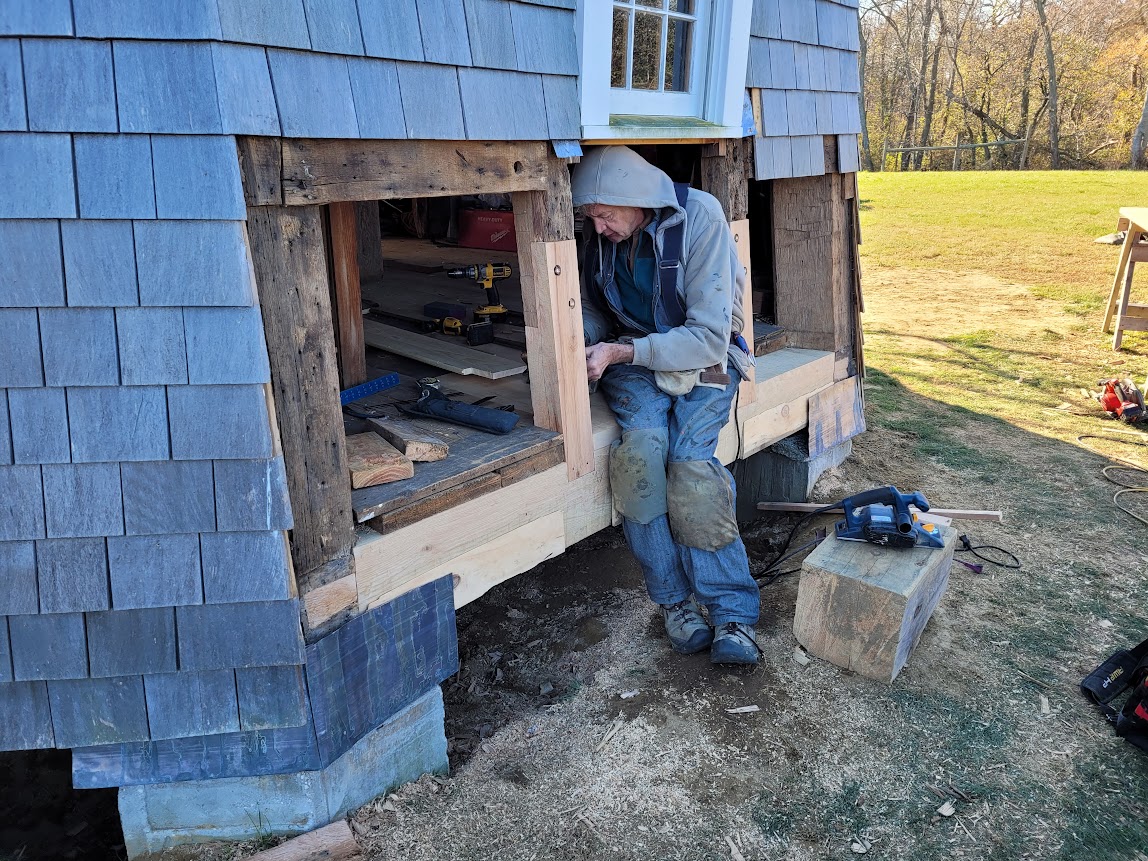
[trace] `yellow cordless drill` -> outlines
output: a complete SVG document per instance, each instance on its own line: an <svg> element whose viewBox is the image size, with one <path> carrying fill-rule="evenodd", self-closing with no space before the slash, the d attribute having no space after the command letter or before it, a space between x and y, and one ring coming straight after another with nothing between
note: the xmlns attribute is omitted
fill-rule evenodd
<svg viewBox="0 0 1148 861"><path fill-rule="evenodd" d="M475 310L475 317L504 317L511 313L501 302L495 282L509 278L512 273L510 265L502 262L479 264L448 270L447 275L451 278L465 278L482 285L486 296L486 304Z"/></svg>

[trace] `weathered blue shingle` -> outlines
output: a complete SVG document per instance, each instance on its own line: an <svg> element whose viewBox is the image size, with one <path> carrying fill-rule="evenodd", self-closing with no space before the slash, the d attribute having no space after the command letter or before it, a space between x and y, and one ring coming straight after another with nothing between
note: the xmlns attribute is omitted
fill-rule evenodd
<svg viewBox="0 0 1148 861"><path fill-rule="evenodd" d="M354 55L362 55L364 50L359 21L359 15L355 0L304 0L311 49L315 51Z"/></svg>
<svg viewBox="0 0 1148 861"><path fill-rule="evenodd" d="M67 409L64 390L60 388L13 388L8 393L9 408L12 424L11 436L14 462L20 464L68 463L71 459L69 442Z"/></svg>
<svg viewBox="0 0 1148 861"><path fill-rule="evenodd" d="M305 725L310 718L302 667L296 666L242 668L235 671L241 730L246 731Z"/></svg>
<svg viewBox="0 0 1148 861"><path fill-rule="evenodd" d="M0 466L13 464L12 440L9 420L8 399L6 390L0 388ZM0 615L4 614L1 610Z"/></svg>
<svg viewBox="0 0 1148 861"><path fill-rule="evenodd" d="M43 385L43 380L38 319L36 311L32 309L0 309L0 387L35 387Z"/></svg>
<svg viewBox="0 0 1148 861"><path fill-rule="evenodd" d="M832 96L835 131L842 133L859 134L861 130L860 107L857 96L850 93L834 93Z"/></svg>
<svg viewBox="0 0 1148 861"><path fill-rule="evenodd" d="M20 44L18 39L0 39L0 131L22 131L27 129L27 121Z"/></svg>
<svg viewBox="0 0 1148 861"><path fill-rule="evenodd" d="M762 179L787 178L792 176L792 149L789 137L763 137L755 139L755 178Z"/></svg>
<svg viewBox="0 0 1148 861"><path fill-rule="evenodd" d="M772 86L772 78L769 49L770 40L755 37L750 39L750 44L747 68L747 87L759 88Z"/></svg>
<svg viewBox="0 0 1148 861"><path fill-rule="evenodd" d="M815 0L784 0L779 5L780 11L781 37L787 41L817 44L818 40L818 15Z"/></svg>
<svg viewBox="0 0 1148 861"><path fill-rule="evenodd" d="M457 72L468 138L482 140L543 140L549 137L541 75L485 69L461 68ZM511 112L504 109L508 103L516 106Z"/></svg>
<svg viewBox="0 0 1148 861"><path fill-rule="evenodd" d="M280 127L265 47L215 43L211 45L223 132L231 134L279 136Z"/></svg>
<svg viewBox="0 0 1148 861"><path fill-rule="evenodd" d="M838 169L842 174L860 171L860 159L857 136L852 134L838 136L838 150L839 158Z"/></svg>
<svg viewBox="0 0 1148 861"><path fill-rule="evenodd" d="M419 19L415 0L358 0L359 16L366 54L370 56L407 60L421 61L423 57Z"/></svg>
<svg viewBox="0 0 1148 861"><path fill-rule="evenodd" d="M0 541L0 581L5 585L0 591L0 615L7 616L11 615L34 614L39 611L35 549L34 543L30 541Z"/></svg>
<svg viewBox="0 0 1148 861"><path fill-rule="evenodd" d="M417 63L397 63L404 116L406 122L408 138L459 140L466 138L456 69L452 67Z"/></svg>
<svg viewBox="0 0 1148 861"><path fill-rule="evenodd" d="M50 308L39 311L45 379L47 386L115 386L119 384L118 354L116 340L114 311L109 308Z"/></svg>
<svg viewBox="0 0 1148 861"><path fill-rule="evenodd" d="M55 679L73 679L86 677L88 673L87 650L83 615L79 613L9 616L9 628L15 680L20 681Z"/></svg>
<svg viewBox="0 0 1148 861"><path fill-rule="evenodd" d="M158 3L153 0L73 0L77 35L84 37L102 37L144 39L185 40L219 39L221 34L216 0L181 0L177 3Z"/></svg>
<svg viewBox="0 0 1148 861"><path fill-rule="evenodd" d="M288 599L290 595L288 554L285 536L278 532L222 532L201 535L204 588L204 598L207 603L231 603Z"/></svg>
<svg viewBox="0 0 1148 861"><path fill-rule="evenodd" d="M106 387L74 388L68 389L68 400L73 462L141 461L166 459L169 455L167 413L163 387Z"/></svg>
<svg viewBox="0 0 1148 861"><path fill-rule="evenodd" d="M152 136L152 150L157 214L160 219L241 220L247 217L235 141L229 136Z"/></svg>
<svg viewBox="0 0 1148 861"><path fill-rule="evenodd" d="M283 458L279 457L268 460L216 460L214 470L216 500L217 528L221 531L245 531L286 530L293 526Z"/></svg>
<svg viewBox="0 0 1148 861"><path fill-rule="evenodd" d="M814 96L812 92L791 90L786 92L786 106L788 121L788 131L791 136L806 135L812 135L817 133L817 124L816 105Z"/></svg>
<svg viewBox="0 0 1148 861"><path fill-rule="evenodd" d="M141 676L126 676L113 678L83 679L48 682L56 746L64 748L148 740L148 724Z"/></svg>
<svg viewBox="0 0 1148 861"><path fill-rule="evenodd" d="M239 731L239 720L235 676L231 669L197 672L183 672L148 676L144 679L151 734L152 739L180 738Z"/></svg>
<svg viewBox="0 0 1148 861"><path fill-rule="evenodd" d="M36 36L73 35L72 7L70 0L6 0L0 7L0 35Z"/></svg>
<svg viewBox="0 0 1148 861"><path fill-rule="evenodd" d="M360 137L381 139L404 138L406 134L397 70L394 61L388 60L349 58L347 62Z"/></svg>
<svg viewBox="0 0 1148 861"><path fill-rule="evenodd" d="M780 4L782 0L754 0L751 21L751 34L756 37L766 37L778 39L782 38Z"/></svg>
<svg viewBox="0 0 1148 861"><path fill-rule="evenodd" d="M827 56L828 50L815 45L801 46L807 57L808 77L808 88L817 91L823 91L827 89L827 67L829 60Z"/></svg>
<svg viewBox="0 0 1148 861"><path fill-rule="evenodd" d="M135 253L131 221L113 221L69 220L61 223L63 238L65 282L69 306L85 308L108 306L129 306L138 304L138 288L136 276Z"/></svg>
<svg viewBox="0 0 1148 861"><path fill-rule="evenodd" d="M306 16L302 0L219 0L219 13L224 40L236 42L306 49L310 47Z"/></svg>
<svg viewBox="0 0 1148 861"><path fill-rule="evenodd" d="M123 132L176 134L219 134L221 130L210 44L206 43L115 41L114 56L120 128Z"/></svg>
<svg viewBox="0 0 1148 861"><path fill-rule="evenodd" d="M571 12L538 6L515 3L511 8L518 68L523 71L538 72L549 74L579 75L579 64L576 45L575 16Z"/></svg>
<svg viewBox="0 0 1148 861"><path fill-rule="evenodd" d="M113 537L108 539L109 566L113 609L136 609L198 604L202 602L202 587L198 535L154 535L142 536Z"/></svg>
<svg viewBox="0 0 1148 861"><path fill-rule="evenodd" d="M788 134L788 122L786 92L779 90L761 90L760 95L763 134L768 137L784 136Z"/></svg>
<svg viewBox="0 0 1148 861"><path fill-rule="evenodd" d="M465 0L466 20L473 65L485 68L513 69L517 67L513 25L509 0Z"/></svg>
<svg viewBox="0 0 1148 861"><path fill-rule="evenodd" d="M268 51L271 72L283 133L286 137L322 137L355 138L359 135L346 57L273 49Z"/></svg>
<svg viewBox="0 0 1148 861"><path fill-rule="evenodd" d="M270 372L260 309L256 306L245 308L188 308L184 312L189 383L194 384L229 384L270 382Z"/></svg>
<svg viewBox="0 0 1148 861"><path fill-rule="evenodd" d="M172 453L173 459L192 459L268 458L272 455L269 416L263 387L258 385L236 385L232 386L189 386L169 389Z"/></svg>
<svg viewBox="0 0 1148 861"><path fill-rule="evenodd" d="M76 135L75 140L75 153L80 212L82 218L120 218L154 218L156 214L150 137L143 135Z"/></svg>
<svg viewBox="0 0 1148 861"><path fill-rule="evenodd" d="M30 39L22 41L29 127L33 131L115 132L118 126L110 42L72 39Z"/></svg>
<svg viewBox="0 0 1148 861"><path fill-rule="evenodd" d="M543 84L549 137L553 140L565 139L576 140L581 137L581 111L579 102L577 78L566 76L543 76Z"/></svg>
<svg viewBox="0 0 1148 861"><path fill-rule="evenodd" d="M65 134L19 133L0 133L0 164L5 166L6 186L4 195L0 195L0 219L43 218L71 218L76 216L75 193L71 137Z"/></svg>
<svg viewBox="0 0 1148 861"><path fill-rule="evenodd" d="M124 463L121 468L126 534L131 535L213 532L216 525L212 463L204 461L159 461L140 463Z"/></svg>
<svg viewBox="0 0 1148 861"><path fill-rule="evenodd" d="M778 89L793 89L796 85L796 67L792 43L781 41L771 40L769 48L771 75L771 87Z"/></svg>
<svg viewBox="0 0 1148 861"><path fill-rule="evenodd" d="M81 538L77 539L50 539L36 542L40 607L41 613L68 613L107 610L109 606L108 576L106 542L101 538Z"/></svg>
<svg viewBox="0 0 1148 861"><path fill-rule="evenodd" d="M793 177L824 175L824 159L823 138L819 136L797 136L791 138Z"/></svg>
<svg viewBox="0 0 1148 861"><path fill-rule="evenodd" d="M435 63L466 66L471 64L471 55L465 11L457 0L417 0L417 4L425 61Z"/></svg>
<svg viewBox="0 0 1148 861"><path fill-rule="evenodd" d="M0 616L0 697L5 688L3 686L13 682L13 673L10 650L10 642L7 619Z"/></svg>
<svg viewBox="0 0 1148 861"><path fill-rule="evenodd" d="M817 92L813 94L816 105L816 133L822 135L831 134L835 131L834 127L833 106L832 94L827 92Z"/></svg>
<svg viewBox="0 0 1148 861"><path fill-rule="evenodd" d="M183 311L179 308L120 308L116 310L117 332L119 348L122 385L174 385L187 383L187 365L184 334Z"/></svg>
<svg viewBox="0 0 1148 861"><path fill-rule="evenodd" d="M850 93L856 93L860 91L859 63L857 54L850 52L840 51L836 53L840 74L840 85L837 89Z"/></svg>
<svg viewBox="0 0 1148 861"><path fill-rule="evenodd" d="M221 305L244 306L253 304L255 297L242 222L164 221L141 221L134 224L141 305L154 306L210 306Z"/></svg>
<svg viewBox="0 0 1148 861"><path fill-rule="evenodd" d="M86 463L67 465L43 465L44 502L47 536L51 538L94 537L123 534L123 518L119 463Z"/></svg>
<svg viewBox="0 0 1148 861"><path fill-rule="evenodd" d="M796 89L801 90L812 90L810 83L810 50L813 46L806 44L794 43L792 48L794 55Z"/></svg>
<svg viewBox="0 0 1148 861"><path fill-rule="evenodd" d="M173 607L87 613L86 618L87 634L91 677L104 677L173 672L177 670L175 620Z"/></svg>
<svg viewBox="0 0 1148 861"><path fill-rule="evenodd" d="M41 681L31 682L18 682L0 685L0 750L24 750L50 748L55 745L51 722L51 713L46 683Z"/></svg>
<svg viewBox="0 0 1148 861"><path fill-rule="evenodd" d="M303 641L297 600L286 601L231 604L211 604L200 606L181 606L176 608L181 670L199 670L261 666L298 665L304 663Z"/></svg>
<svg viewBox="0 0 1148 861"><path fill-rule="evenodd" d="M0 307L29 307L60 306L64 304L64 284L61 260L59 224L55 221L25 220L0 220L0 259L5 262L0 268ZM0 359L0 370L4 365Z"/></svg>
<svg viewBox="0 0 1148 861"><path fill-rule="evenodd" d="M0 541L23 541L45 537L45 523L43 489L40 466L0 466Z"/></svg>
<svg viewBox="0 0 1148 861"><path fill-rule="evenodd" d="M859 48L858 15L854 10L825 0L816 0L816 14L818 41L823 45L856 52Z"/></svg>

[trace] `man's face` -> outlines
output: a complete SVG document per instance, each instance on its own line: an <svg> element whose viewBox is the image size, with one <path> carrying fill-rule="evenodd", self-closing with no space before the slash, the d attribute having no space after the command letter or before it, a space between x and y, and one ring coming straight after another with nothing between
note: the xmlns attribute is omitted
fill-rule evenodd
<svg viewBox="0 0 1148 861"><path fill-rule="evenodd" d="M583 215L592 220L597 233L615 243L623 241L635 233L647 220L646 210L638 207L614 206L599 204L593 204L583 207Z"/></svg>

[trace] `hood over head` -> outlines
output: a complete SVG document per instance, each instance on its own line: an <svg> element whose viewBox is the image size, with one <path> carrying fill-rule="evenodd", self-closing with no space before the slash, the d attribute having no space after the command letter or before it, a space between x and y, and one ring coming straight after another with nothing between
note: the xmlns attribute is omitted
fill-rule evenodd
<svg viewBox="0 0 1148 861"><path fill-rule="evenodd" d="M574 206L597 204L659 210L668 207L679 209L672 180L666 173L648 162L628 147L615 145L595 148L583 157L575 169L571 185Z"/></svg>

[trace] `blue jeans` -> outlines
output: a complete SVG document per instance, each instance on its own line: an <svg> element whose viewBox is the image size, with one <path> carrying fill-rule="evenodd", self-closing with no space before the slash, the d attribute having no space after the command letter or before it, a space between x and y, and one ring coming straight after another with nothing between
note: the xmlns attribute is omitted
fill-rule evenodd
<svg viewBox="0 0 1148 861"><path fill-rule="evenodd" d="M680 544L674 540L667 516L663 514L646 524L624 517L623 526L627 541L642 568L649 597L658 604L670 605L694 596L709 610L711 624L717 627L731 621L751 625L758 621L760 606L759 588L750 574L745 546L740 537L714 552ZM651 370L633 365L611 365L598 384L624 432L640 429L667 428L669 433L668 462L712 461L725 471L714 457L719 433L728 420L731 406L740 378L735 368L729 368L731 382L724 390L700 385L685 395L673 398L657 388Z"/></svg>

